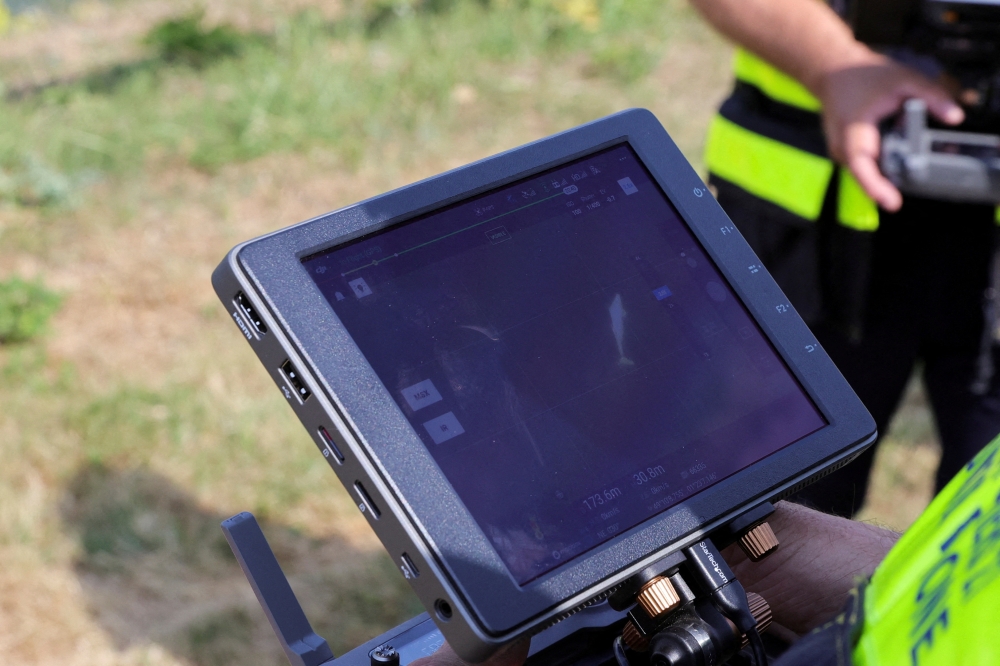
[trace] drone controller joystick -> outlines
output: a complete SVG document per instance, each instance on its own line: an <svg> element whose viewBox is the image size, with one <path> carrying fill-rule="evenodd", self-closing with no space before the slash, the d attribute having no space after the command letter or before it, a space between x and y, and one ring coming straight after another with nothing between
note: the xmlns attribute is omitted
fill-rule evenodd
<svg viewBox="0 0 1000 666"><path fill-rule="evenodd" d="M928 128L926 103L917 98L906 101L901 123L883 136L881 167L886 176L905 193L918 196L964 202L1000 204L1000 135L932 129Z"/></svg>

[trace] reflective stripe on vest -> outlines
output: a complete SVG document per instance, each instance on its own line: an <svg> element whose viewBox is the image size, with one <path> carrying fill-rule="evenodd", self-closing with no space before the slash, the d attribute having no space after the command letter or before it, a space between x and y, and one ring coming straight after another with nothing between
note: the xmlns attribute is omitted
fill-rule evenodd
<svg viewBox="0 0 1000 666"><path fill-rule="evenodd" d="M968 464L943 490L894 547L873 574L864 599L865 614L861 637L853 652L854 663L863 666L954 664L1000 664L1000 437Z"/></svg>
<svg viewBox="0 0 1000 666"><path fill-rule="evenodd" d="M794 79L748 51L740 47L735 54L733 67L736 78L756 87L769 97L775 100L803 110L818 112L821 108L821 104L804 86Z"/></svg>
<svg viewBox="0 0 1000 666"><path fill-rule="evenodd" d="M795 148L753 132L717 115L712 121L707 138L705 161L710 172L740 187L753 195L776 204L805 219L815 221L819 216L827 187L833 172L833 163L829 160Z"/></svg>
<svg viewBox="0 0 1000 666"><path fill-rule="evenodd" d="M809 221L817 221L834 169L834 163L827 158L793 147L774 138L760 134L740 125L739 119L725 118L717 115L710 126L706 146L705 162L709 171L754 195L779 206ZM745 50L737 49L734 61L734 69L737 79L756 88L770 99L802 111L816 113L820 108L820 102L797 81ZM864 192L848 171L840 169L839 183L838 220L843 225L859 231L874 231L878 226L878 211L875 203Z"/></svg>
<svg viewBox="0 0 1000 666"><path fill-rule="evenodd" d="M842 225L861 231L876 231L879 225L879 215L877 204L864 191L849 170L845 167L839 167L840 176L838 194L838 219Z"/></svg>

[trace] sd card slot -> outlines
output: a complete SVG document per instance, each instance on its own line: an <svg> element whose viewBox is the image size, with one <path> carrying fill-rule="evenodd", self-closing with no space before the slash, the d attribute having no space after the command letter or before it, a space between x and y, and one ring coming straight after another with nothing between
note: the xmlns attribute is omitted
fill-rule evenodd
<svg viewBox="0 0 1000 666"><path fill-rule="evenodd" d="M381 511L373 501L360 481L356 481L354 485L354 489L360 501L359 508L363 513L367 512L373 519L377 520L381 515Z"/></svg>
<svg viewBox="0 0 1000 666"><path fill-rule="evenodd" d="M323 449L324 456L328 459L332 457L337 463L342 464L345 459L343 454L333 438L324 426L319 426L318 432L323 444Z"/></svg>

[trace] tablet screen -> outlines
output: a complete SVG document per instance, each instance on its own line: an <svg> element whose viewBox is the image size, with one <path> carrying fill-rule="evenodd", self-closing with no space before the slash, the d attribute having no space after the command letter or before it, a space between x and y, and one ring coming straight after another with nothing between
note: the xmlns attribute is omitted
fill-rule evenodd
<svg viewBox="0 0 1000 666"><path fill-rule="evenodd" d="M824 426L825 420L630 147L622 144L303 259L304 266L518 583L523 584Z"/></svg>

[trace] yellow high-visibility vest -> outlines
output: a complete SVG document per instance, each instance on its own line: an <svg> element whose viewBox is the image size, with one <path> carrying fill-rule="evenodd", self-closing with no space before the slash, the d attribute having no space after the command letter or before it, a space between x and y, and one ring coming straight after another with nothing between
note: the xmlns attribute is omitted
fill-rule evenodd
<svg viewBox="0 0 1000 666"><path fill-rule="evenodd" d="M968 464L939 494L878 567L865 591L863 621L860 638L853 651L853 661L858 666L1000 665L1000 437Z"/></svg>

